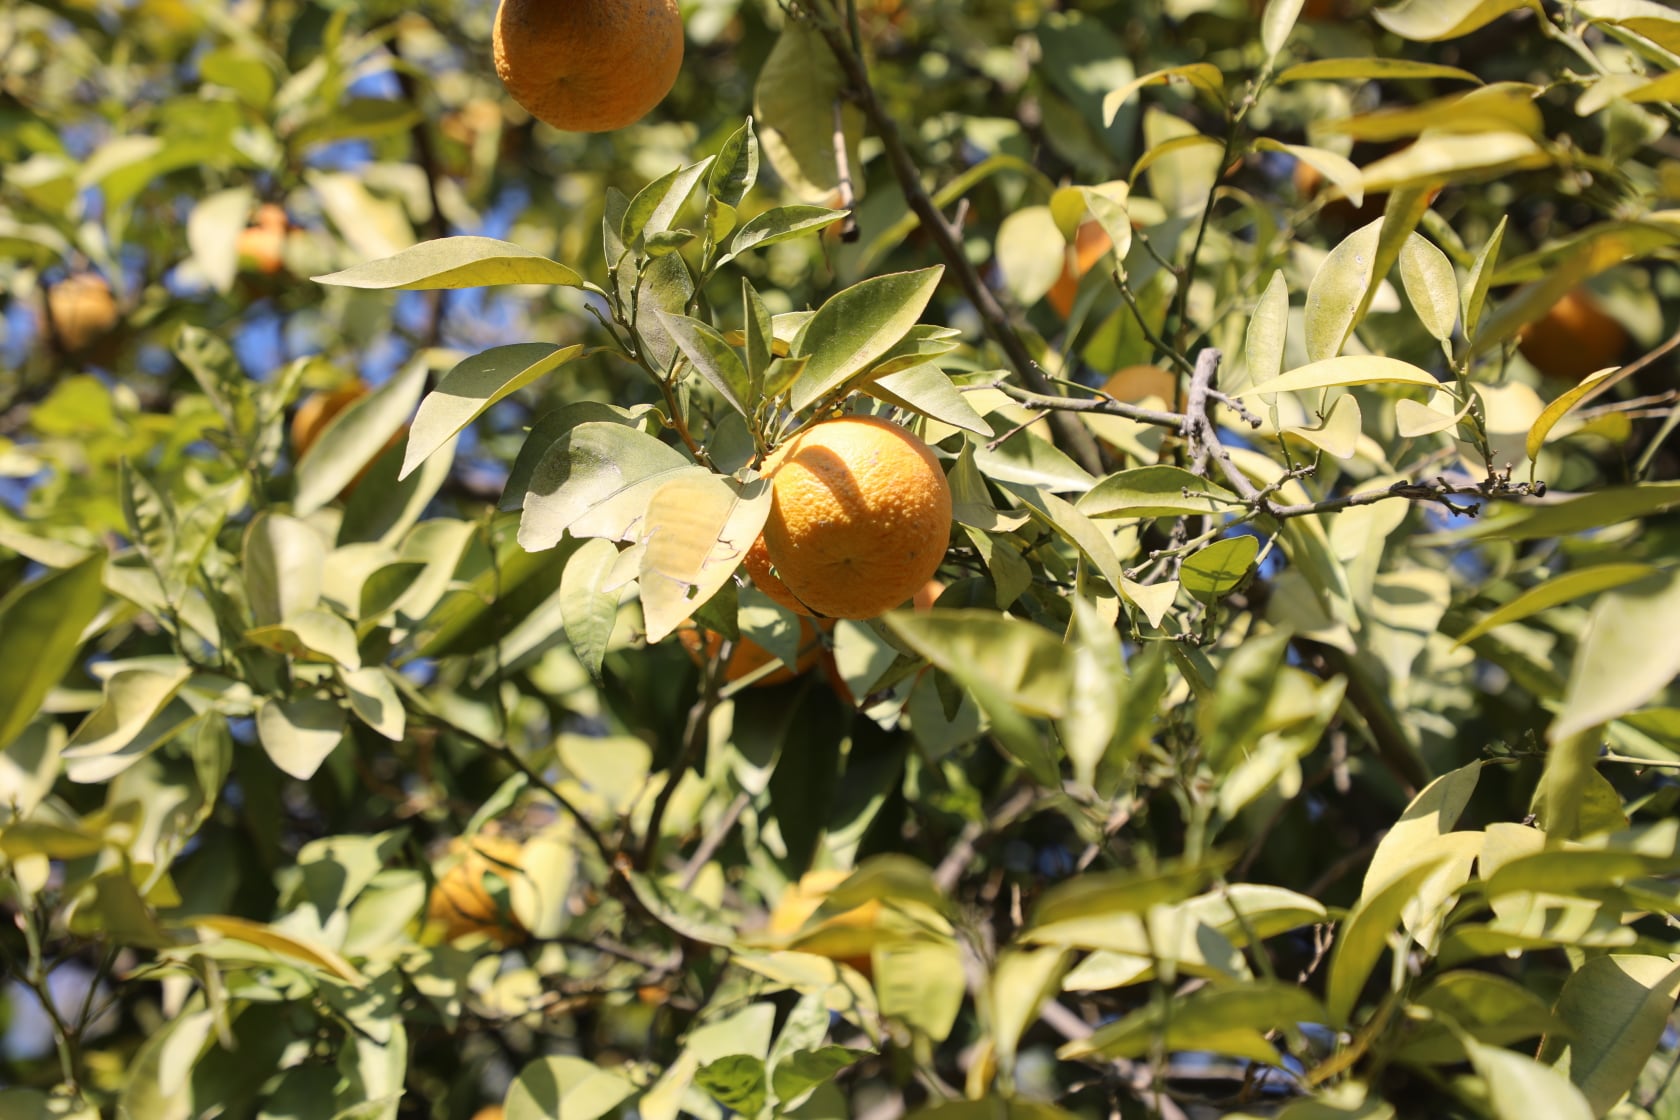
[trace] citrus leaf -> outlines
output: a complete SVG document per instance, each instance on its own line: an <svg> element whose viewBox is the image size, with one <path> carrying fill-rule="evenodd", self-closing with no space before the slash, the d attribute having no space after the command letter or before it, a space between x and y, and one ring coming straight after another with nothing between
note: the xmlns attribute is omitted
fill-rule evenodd
<svg viewBox="0 0 1680 1120"><path fill-rule="evenodd" d="M1667 957L1631 954L1613 954L1589 959L1566 981L1554 1009L1564 1028L1561 1036L1548 1036L1541 1046L1540 1058L1566 1073L1586 1098L1596 1116L1606 1116L1632 1088L1658 1045L1680 990L1680 966Z"/></svg>
<svg viewBox="0 0 1680 1120"><path fill-rule="evenodd" d="M545 342L492 347L461 362L443 376L436 388L425 396L411 424L398 480L406 479L424 461L495 404L561 366L584 355L583 345L560 347Z"/></svg>
<svg viewBox="0 0 1680 1120"><path fill-rule="evenodd" d="M1390 938L1400 923L1402 914L1411 903L1419 888L1437 869L1443 858L1438 857L1409 868L1368 897L1363 897L1339 929L1331 960L1325 998L1329 1024L1339 1026L1349 1021L1364 987Z"/></svg>
<svg viewBox="0 0 1680 1120"><path fill-rule="evenodd" d="M356 288L388 290L429 290L524 284L549 284L574 287L583 287L583 278L574 270L517 245L485 237L461 236L420 243L382 260L366 262L335 273L312 278L319 283Z"/></svg>
<svg viewBox="0 0 1680 1120"><path fill-rule="evenodd" d="M773 496L768 479L759 479L744 486L705 471L693 471L667 481L656 490L647 504L645 545L640 572L640 589L648 641L654 644L668 635L720 590L740 566L740 562L768 518Z"/></svg>
<svg viewBox="0 0 1680 1120"><path fill-rule="evenodd" d="M809 358L791 389L790 406L797 412L840 388L891 350L916 324L943 275L943 265L917 271L889 274L862 281L828 299L806 325L793 356Z"/></svg>
<svg viewBox="0 0 1680 1120"><path fill-rule="evenodd" d="M518 535L520 546L530 552L554 547L568 530L577 537L602 537L612 540L637 540L643 535L642 523L649 501L660 486L683 473L697 471L710 475L673 448L633 428L614 423L586 422L568 430L550 447L532 475Z"/></svg>
<svg viewBox="0 0 1680 1120"><path fill-rule="evenodd" d="M611 1113L635 1092L635 1086L621 1075L581 1058L561 1055L540 1058L525 1066L509 1088L503 1106L506 1120L548 1120L563 1116L568 1120L596 1120Z"/></svg>
<svg viewBox="0 0 1680 1120"><path fill-rule="evenodd" d="M1466 1035L1461 1040L1475 1070L1484 1081L1494 1120L1529 1120L1540 1115L1552 1120L1590 1120L1597 1115L1589 1103L1564 1074L1523 1054L1482 1044Z"/></svg>
<svg viewBox="0 0 1680 1120"><path fill-rule="evenodd" d="M1260 384L1253 385L1236 395L1242 398L1281 392L1303 392L1333 387L1374 384L1397 384L1441 388L1441 384L1433 375L1418 367L1395 359L1374 355L1361 355L1330 358L1313 362Z"/></svg>
<svg viewBox="0 0 1680 1120"><path fill-rule="evenodd" d="M1088 518L1116 517L1143 518L1173 517L1188 514L1217 514L1233 508L1236 496L1184 468L1160 465L1125 470L1106 477L1079 499L1075 507Z"/></svg>
<svg viewBox="0 0 1680 1120"><path fill-rule="evenodd" d="M1549 403L1530 428L1526 438L1525 449L1530 462L1536 462L1548 435L1557 424L1586 398L1593 394L1606 379L1614 375L1621 367L1611 367L1593 373Z"/></svg>
<svg viewBox="0 0 1680 1120"><path fill-rule="evenodd" d="M336 977L357 987L365 986L367 979L354 966L328 947L280 930L270 925L232 916L211 914L192 917L188 924L201 930L207 930L223 938L246 943Z"/></svg>
<svg viewBox="0 0 1680 1120"><path fill-rule="evenodd" d="M683 315L676 315L658 311L658 315L669 336L696 371L741 415L750 416L757 402L753 398L747 370L740 357L719 332L708 323Z"/></svg>
<svg viewBox="0 0 1680 1120"><path fill-rule="evenodd" d="M1455 67L1414 60L1373 56L1320 59L1292 65L1278 74L1275 81L1279 84L1301 81L1441 79L1466 81L1480 84L1481 79L1472 73Z"/></svg>
<svg viewBox="0 0 1680 1120"><path fill-rule="evenodd" d="M1545 18L1535 0L1404 0L1396 6L1376 9L1373 15L1383 27L1409 40L1421 42L1438 42L1467 35L1506 14L1522 7L1535 8L1538 18Z"/></svg>
<svg viewBox="0 0 1680 1120"><path fill-rule="evenodd" d="M92 623L106 599L102 578L105 561L104 553L95 553L66 569L20 585L0 601L0 633L6 634L7 652L0 660L0 750L9 746L33 719L43 701L69 670L80 647L84 630Z"/></svg>
<svg viewBox="0 0 1680 1120"><path fill-rule="evenodd" d="M397 436L411 416L425 386L428 369L423 361L414 361L372 392L354 401L329 420L295 466L297 485L292 512L304 518L331 502L356 481L371 461Z"/></svg>
<svg viewBox="0 0 1680 1120"><path fill-rule="evenodd" d="M1680 574L1668 571L1604 593L1594 605L1575 657L1562 705L1548 735L1553 744L1637 709L1669 684L1680 671L1680 643L1672 639L1680 629Z"/></svg>
<svg viewBox="0 0 1680 1120"><path fill-rule="evenodd" d="M1475 623L1455 641L1455 647L1468 644L1500 626L1527 618L1555 606L1646 578L1656 573L1657 568L1641 563L1612 563L1566 572L1529 589Z"/></svg>
<svg viewBox="0 0 1680 1120"><path fill-rule="evenodd" d="M1416 313L1426 330L1437 340L1449 340L1456 324L1459 299L1457 280L1451 263L1443 252L1420 235L1412 233L1399 251L1399 264L1403 285Z"/></svg>
<svg viewBox="0 0 1680 1120"><path fill-rule="evenodd" d="M1112 125L1117 114L1135 92L1147 86L1181 84L1211 95L1216 100L1221 100L1224 94L1223 75L1220 69L1211 63L1198 62L1157 70L1136 78L1105 95L1102 101L1101 112L1105 127Z"/></svg>
<svg viewBox="0 0 1680 1120"><path fill-rule="evenodd" d="M347 720L346 713L338 704L326 699L307 698L295 700L266 699L257 709L257 732L263 748L279 769L295 778L308 781L343 738Z"/></svg>

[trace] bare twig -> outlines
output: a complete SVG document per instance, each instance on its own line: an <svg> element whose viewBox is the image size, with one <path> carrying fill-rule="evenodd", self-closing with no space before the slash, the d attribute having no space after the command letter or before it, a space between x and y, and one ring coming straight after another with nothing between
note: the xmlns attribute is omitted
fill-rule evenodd
<svg viewBox="0 0 1680 1120"><path fill-rule="evenodd" d="M688 892L706 864L733 830L741 815L751 801L750 795L744 791L737 794L720 818L707 833L685 865L678 883L679 892Z"/></svg>
<svg viewBox="0 0 1680 1120"><path fill-rule="evenodd" d="M995 834L1005 828L1030 807L1038 794L1032 787L1022 787L993 810L986 819L968 822L961 831L956 842L934 872L934 883L942 893L950 894L975 856L978 841L989 832Z"/></svg>
<svg viewBox="0 0 1680 1120"><path fill-rule="evenodd" d="M842 241L849 243L858 241L859 233L855 213L856 197L845 136L842 99L836 97L833 103L833 148L838 181L839 208L848 212L841 224L840 235Z"/></svg>

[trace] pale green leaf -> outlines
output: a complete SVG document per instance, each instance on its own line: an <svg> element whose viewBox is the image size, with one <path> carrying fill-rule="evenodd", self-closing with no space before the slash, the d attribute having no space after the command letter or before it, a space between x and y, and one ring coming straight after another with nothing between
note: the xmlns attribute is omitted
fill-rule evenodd
<svg viewBox="0 0 1680 1120"><path fill-rule="evenodd" d="M440 239L415 245L383 260L367 262L339 272L312 278L319 283L366 289L429 290L524 284L547 284L578 287L584 283L577 271L516 245L485 237L465 236Z"/></svg>
<svg viewBox="0 0 1680 1120"><path fill-rule="evenodd" d="M423 398L411 424L398 480L406 479L418 466L492 406L559 367L584 355L583 345L561 347L543 342L494 347L468 358L446 373L435 389Z"/></svg>

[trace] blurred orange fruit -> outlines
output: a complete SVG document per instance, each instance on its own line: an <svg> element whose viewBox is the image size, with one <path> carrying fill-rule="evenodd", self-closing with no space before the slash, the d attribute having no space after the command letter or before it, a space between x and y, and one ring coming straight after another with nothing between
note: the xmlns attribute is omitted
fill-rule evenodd
<svg viewBox="0 0 1680 1120"><path fill-rule="evenodd" d="M78 354L88 349L112 330L119 318L119 310L109 284L101 277L93 273L76 273L52 286L46 294L53 331L60 347L69 354Z"/></svg>
<svg viewBox="0 0 1680 1120"><path fill-rule="evenodd" d="M1087 220L1078 227L1074 244L1067 248L1061 274L1045 296L1064 321L1070 314L1082 279L1113 246L1113 242L1097 221Z"/></svg>
<svg viewBox="0 0 1680 1120"><path fill-rule="evenodd" d="M754 682L751 687L766 687L787 682L802 674L818 663L823 654L822 644L810 619L801 616L799 654L794 668L790 669L761 645L749 638L743 637L735 642L724 676L726 683L733 683L774 662L781 666ZM716 655L724 637L714 631L702 629L690 620L677 630L678 641L698 666Z"/></svg>
<svg viewBox="0 0 1680 1120"><path fill-rule="evenodd" d="M248 227L240 232L236 240L239 262L242 267L271 275L279 273L284 267L284 249L291 226L285 209L271 203L260 206Z"/></svg>
<svg viewBox="0 0 1680 1120"><path fill-rule="evenodd" d="M1539 319L1525 326L1518 334L1518 348L1522 355L1544 375L1561 380L1576 381L1598 370L1619 364L1629 342L1627 330L1604 310L1586 288L1577 288L1564 296Z"/></svg>

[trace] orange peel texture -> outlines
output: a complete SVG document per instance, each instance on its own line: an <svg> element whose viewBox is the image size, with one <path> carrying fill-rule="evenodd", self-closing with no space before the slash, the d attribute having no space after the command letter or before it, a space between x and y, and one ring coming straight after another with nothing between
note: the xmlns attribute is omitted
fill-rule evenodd
<svg viewBox="0 0 1680 1120"><path fill-rule="evenodd" d="M601 132L624 128L648 114L670 91L680 69L684 48L683 27L676 0L502 0L493 28L494 66L512 98L535 117L562 131Z"/></svg>
<svg viewBox="0 0 1680 1120"><path fill-rule="evenodd" d="M757 584L773 599L811 614L848 619L869 619L906 602L934 576L946 553L952 516L951 490L936 457L925 443L906 430L881 418L852 416L814 424L776 449L765 461L763 471L773 484L773 505L758 545L749 551L746 563Z"/></svg>

